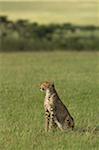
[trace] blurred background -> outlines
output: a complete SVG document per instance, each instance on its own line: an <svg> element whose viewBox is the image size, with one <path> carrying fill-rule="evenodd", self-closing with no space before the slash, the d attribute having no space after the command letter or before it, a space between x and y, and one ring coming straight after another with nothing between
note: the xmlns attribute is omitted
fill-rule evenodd
<svg viewBox="0 0 99 150"><path fill-rule="evenodd" d="M95 0L53 0L55 1L49 0L24 0L26 1L20 0L0 0L0 51L39 51L43 50L47 51L52 50L50 51L57 50L79 50L77 51L84 50L99 50L99 1Z"/></svg>

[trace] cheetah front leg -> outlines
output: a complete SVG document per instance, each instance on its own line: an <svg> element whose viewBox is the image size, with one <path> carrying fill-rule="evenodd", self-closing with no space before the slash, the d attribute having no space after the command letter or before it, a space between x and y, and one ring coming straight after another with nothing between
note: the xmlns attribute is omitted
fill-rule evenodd
<svg viewBox="0 0 99 150"><path fill-rule="evenodd" d="M55 116L55 113L54 108L51 108L50 113L50 119L49 130L52 130L56 128L57 126L57 125L54 120Z"/></svg>
<svg viewBox="0 0 99 150"><path fill-rule="evenodd" d="M45 109L45 131L47 132L49 129L49 124L50 118L50 114L48 110L49 109Z"/></svg>

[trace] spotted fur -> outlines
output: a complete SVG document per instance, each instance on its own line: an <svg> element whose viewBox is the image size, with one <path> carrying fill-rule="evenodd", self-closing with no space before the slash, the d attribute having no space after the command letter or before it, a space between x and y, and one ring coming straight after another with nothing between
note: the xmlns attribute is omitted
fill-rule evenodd
<svg viewBox="0 0 99 150"><path fill-rule="evenodd" d="M64 131L69 128L73 129L74 127L74 120L72 116L70 114L68 110L64 104L63 104L58 95L55 89L54 83L50 82L45 82L41 84L40 89L41 91L45 92L46 95L45 96L44 104L45 112L45 129L46 131L54 129L57 127L62 131Z"/></svg>

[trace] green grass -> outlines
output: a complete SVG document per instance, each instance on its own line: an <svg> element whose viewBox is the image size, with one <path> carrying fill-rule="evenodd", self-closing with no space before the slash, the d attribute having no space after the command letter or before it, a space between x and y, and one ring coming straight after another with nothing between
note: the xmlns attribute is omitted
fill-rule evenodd
<svg viewBox="0 0 99 150"><path fill-rule="evenodd" d="M15 20L21 18L25 19L29 19L31 21L35 21L41 23L59 23L68 22L76 24L87 25L93 24L94 25L99 25L99 17L98 8L99 2L96 0L85 0L87 1L79 0L70 0L72 1L66 0L62 0L64 1L58 0L52 1L48 0L46 1L42 1L38 0L40 1L24 2L21 1L19 2L5 1L7 2L1 1L0 4L0 14L8 15L10 18Z"/></svg>
<svg viewBox="0 0 99 150"><path fill-rule="evenodd" d="M0 150L63 150L99 150L99 140L98 142L99 134L99 52L79 52L51 52L33 53L27 52L29 53L0 53ZM75 120L75 130L65 133L60 132L60 131L45 133L44 128L44 107L43 109L44 94L39 91L39 84L46 80L54 80L57 90L63 102L65 103Z"/></svg>

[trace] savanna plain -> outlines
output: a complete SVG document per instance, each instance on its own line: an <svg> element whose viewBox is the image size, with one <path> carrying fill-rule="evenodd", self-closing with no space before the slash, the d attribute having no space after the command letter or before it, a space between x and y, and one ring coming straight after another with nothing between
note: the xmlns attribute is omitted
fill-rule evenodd
<svg viewBox="0 0 99 150"><path fill-rule="evenodd" d="M99 150L99 52L64 52L57 51L53 52L35 52L31 53L31 52L0 53L0 150L67 150ZM50 80L54 81L57 90L60 97L64 103L68 108L75 120L75 129L72 131L66 131L65 133L60 131L50 132L46 133L44 130L44 110L43 106L44 98L44 94L39 91L39 84L46 80Z"/></svg>

